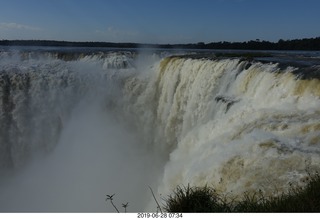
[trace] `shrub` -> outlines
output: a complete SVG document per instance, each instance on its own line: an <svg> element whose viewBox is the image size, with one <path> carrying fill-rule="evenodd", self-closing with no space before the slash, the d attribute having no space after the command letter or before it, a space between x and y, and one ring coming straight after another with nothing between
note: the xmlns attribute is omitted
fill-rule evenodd
<svg viewBox="0 0 320 219"><path fill-rule="evenodd" d="M293 187L291 184L288 192L275 197L265 197L262 192L248 193L244 193L240 201L234 201L234 198L221 195L216 192L213 188L206 187L189 187L191 186L183 187L179 186L174 190L173 195L168 196L165 202L164 210L168 212L248 212L320 212L320 175L317 173L311 177L311 174L307 180L307 185L304 187Z"/></svg>
<svg viewBox="0 0 320 219"><path fill-rule="evenodd" d="M166 203L163 209L168 212L195 212L193 213L200 212L229 212L230 210L227 204L221 198L216 192L215 190L211 188L206 186L202 187L191 187L188 185L187 187L183 187L179 186L174 190L173 195L170 195L165 201Z"/></svg>

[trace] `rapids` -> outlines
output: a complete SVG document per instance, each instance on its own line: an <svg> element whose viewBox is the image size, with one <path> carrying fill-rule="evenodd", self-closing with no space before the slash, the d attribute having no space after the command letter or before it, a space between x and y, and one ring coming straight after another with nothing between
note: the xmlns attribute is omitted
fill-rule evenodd
<svg viewBox="0 0 320 219"><path fill-rule="evenodd" d="M260 190L267 195L274 195L278 192L286 191L292 183L302 185L308 174L320 170L320 97L319 64L307 67L295 66L283 66L278 63L237 58L209 58L178 55L170 56L166 52L158 53L138 54L134 51L111 51L95 53L60 53L52 52L0 52L0 211L114 211L105 201L105 195L115 193L119 204L129 202L129 211L156 210L148 186L153 187L156 194L168 195L178 185L209 185L224 193L239 195L246 191Z"/></svg>

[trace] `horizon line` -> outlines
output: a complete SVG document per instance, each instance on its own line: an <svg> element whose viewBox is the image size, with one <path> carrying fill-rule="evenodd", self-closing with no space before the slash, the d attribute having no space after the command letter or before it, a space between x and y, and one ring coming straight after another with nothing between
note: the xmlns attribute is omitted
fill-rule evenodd
<svg viewBox="0 0 320 219"><path fill-rule="evenodd" d="M215 41L204 43L206 42L201 41L192 43L193 42L183 43L148 43L128 42L122 42L102 41L77 41L63 40L43 39L1 39L0 42L9 41L36 41L51 42L72 43L100 43L121 44L126 44L155 45L186 45L190 44L194 45L201 44L206 44L204 45L215 43L240 43L253 42L257 42L264 43L262 42L273 43L277 43L280 41L285 41L306 40L311 40L320 38L320 36L316 36L318 37L301 38L289 39L283 39L281 38L276 41L272 41L260 39L259 38L252 40L254 39L243 41Z"/></svg>

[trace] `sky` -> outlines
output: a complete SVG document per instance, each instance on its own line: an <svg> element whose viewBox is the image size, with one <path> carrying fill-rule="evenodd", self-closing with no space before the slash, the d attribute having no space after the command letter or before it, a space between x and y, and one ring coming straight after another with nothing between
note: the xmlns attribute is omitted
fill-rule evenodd
<svg viewBox="0 0 320 219"><path fill-rule="evenodd" d="M320 37L320 0L0 0L0 39L14 40L18 39L79 41L120 42L151 43L165 44L206 42L205 43L224 41L239 42L258 39L275 42L281 39L295 39Z"/></svg>

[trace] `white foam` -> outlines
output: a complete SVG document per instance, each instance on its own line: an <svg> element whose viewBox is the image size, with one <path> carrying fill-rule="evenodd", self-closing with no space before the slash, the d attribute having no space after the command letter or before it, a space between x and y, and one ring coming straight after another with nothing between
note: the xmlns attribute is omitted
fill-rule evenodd
<svg viewBox="0 0 320 219"><path fill-rule="evenodd" d="M31 153L35 159L18 173L1 181L0 190L4 198L0 198L0 208L5 210L82 211L114 211L105 201L105 194L116 194L118 205L128 201L132 211L141 211L150 199L148 210L156 210L148 186L157 187L156 194L168 195L178 185L210 185L223 192L232 192L235 196L245 191L259 189L268 194L288 189L288 183L301 183L307 172L317 170L320 163L320 110L320 80L297 80L293 74L293 68L281 69L275 64L266 64L229 59L214 60L171 57L159 61L159 57L137 56L132 53L110 53L83 57L73 61L65 61L54 58L20 60L18 55L13 57L2 54L1 68L11 80L9 100L14 104L10 115L13 123L0 133L10 133L8 138L12 146L10 155L16 166L23 166ZM1 81L0 97L3 102L6 98L5 81ZM0 117L4 122L9 114L1 106ZM26 202L22 197L32 197L34 201ZM36 156L38 150L50 151Z"/></svg>
<svg viewBox="0 0 320 219"><path fill-rule="evenodd" d="M318 167L320 162L319 143L316 137L319 132L319 80L305 81L296 80L292 73L293 67L282 70L275 64L253 63L247 70L243 67L247 64L236 59L215 61L178 58L164 59L155 71L154 78L147 82L135 83L136 87L143 86L145 90L140 92L139 96L132 105L132 112L144 111L140 115L140 127L151 126L145 131L154 130L154 147L159 147L171 155L165 167L163 183L159 187L159 193L168 194L178 185L184 184L201 185L211 185L224 192L233 192L236 196L245 191L260 189L266 193L287 190L289 182L298 183L306 175L306 171ZM304 83L309 83L314 87L308 88Z"/></svg>

